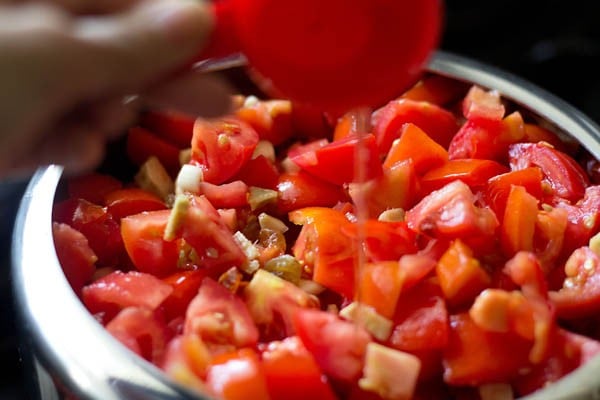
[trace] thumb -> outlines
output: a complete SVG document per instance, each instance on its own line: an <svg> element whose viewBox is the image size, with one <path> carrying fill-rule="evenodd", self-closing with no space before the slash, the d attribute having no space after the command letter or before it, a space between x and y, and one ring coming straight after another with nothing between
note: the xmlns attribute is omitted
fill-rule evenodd
<svg viewBox="0 0 600 400"><path fill-rule="evenodd" d="M146 0L140 2L121 14L105 16L82 17L76 20L72 32L78 55L78 75L84 74L92 81L83 86L103 92L111 89L116 92L135 91L153 84L187 64L205 46L214 25L212 14L205 3L195 0Z"/></svg>

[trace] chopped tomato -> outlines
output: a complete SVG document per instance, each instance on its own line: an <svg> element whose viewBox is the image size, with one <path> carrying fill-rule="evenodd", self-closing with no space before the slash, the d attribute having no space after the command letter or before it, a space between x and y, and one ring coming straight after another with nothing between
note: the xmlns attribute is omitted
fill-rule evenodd
<svg viewBox="0 0 600 400"><path fill-rule="evenodd" d="M211 356L207 347L197 335L177 335L169 341L166 347L163 361L159 364L166 374L176 381L187 386L201 391L205 389L205 383L200 379L206 377L206 371L210 362Z"/></svg>
<svg viewBox="0 0 600 400"><path fill-rule="evenodd" d="M525 134L524 141L532 143L545 142L551 144L555 148L560 151L566 151L569 147L560 138L557 134L539 125L530 123L524 123Z"/></svg>
<svg viewBox="0 0 600 400"><path fill-rule="evenodd" d="M250 159L238 173L231 179L232 181L239 180L243 181L246 185L264 188L274 190L276 190L279 179L279 172L275 164L263 155L258 155L257 157Z"/></svg>
<svg viewBox="0 0 600 400"><path fill-rule="evenodd" d="M194 132L192 140L192 163L200 166L204 172L204 180L214 184L220 184L237 174L245 163L250 159L259 139L257 132L250 126L238 119L232 118L223 118L212 122L199 119L194 126Z"/></svg>
<svg viewBox="0 0 600 400"><path fill-rule="evenodd" d="M166 207L165 203L157 196L147 191L137 188L127 188L123 189L120 189L109 192L104 196L104 205L106 205L107 209L115 218L120 219L127 216L145 211L152 211L165 209Z"/></svg>
<svg viewBox="0 0 600 400"><path fill-rule="evenodd" d="M411 352L445 348L448 340L449 322L448 312L439 285L435 284L430 281L423 281L412 289L403 293L398 300L398 306L393 317L394 327L391 335L388 341L391 346L400 350Z"/></svg>
<svg viewBox="0 0 600 400"><path fill-rule="evenodd" d="M511 185L516 185L524 187L526 191L540 201L542 197L542 171L537 167L531 167L505 173L501 173L489 178L484 194L485 200L495 213L499 219L503 218L505 211L509 194L511 190Z"/></svg>
<svg viewBox="0 0 600 400"><path fill-rule="evenodd" d="M501 101L499 93L496 91L487 91L477 86L472 86L463 101L462 106L463 115L470 120L494 120L499 121L504 117L505 109Z"/></svg>
<svg viewBox="0 0 600 400"><path fill-rule="evenodd" d="M372 134L362 134L358 135L352 135L340 140L321 146L315 148L309 147L304 147L296 151L289 153L289 158L303 170L319 178L338 185L355 181L355 169L357 152L356 147L360 142L363 153L362 157L364 161L364 179L371 179L381 175L381 164L378 153L375 138Z"/></svg>
<svg viewBox="0 0 600 400"><path fill-rule="evenodd" d="M588 187L585 191L584 197L578 202L574 204L560 200L555 206L567 211L568 222L564 236L563 253L568 256L577 248L586 245L591 237L600 227L600 186L597 185Z"/></svg>
<svg viewBox="0 0 600 400"><path fill-rule="evenodd" d="M425 77L404 93L401 97L415 101L427 102L441 106L446 105L459 99L468 89L468 85L462 82L438 75L430 75Z"/></svg>
<svg viewBox="0 0 600 400"><path fill-rule="evenodd" d="M501 227L501 240L503 249L508 258L520 251L533 251L533 242L538 211L538 200L527 192L525 188L521 186L512 186L509 193Z"/></svg>
<svg viewBox="0 0 600 400"><path fill-rule="evenodd" d="M390 102L379 110L375 111L372 118L373 132L376 137L380 154L387 154L394 140L400 137L403 126L407 123L411 123L417 126L421 129L435 142L442 146L447 146L451 139L458 129L458 124L455 116L450 112L434 104L423 101L416 101L404 98Z"/></svg>
<svg viewBox="0 0 600 400"><path fill-rule="evenodd" d="M363 247L368 260L375 261L398 260L402 255L414 253L417 249L415 232L408 228L406 222L389 222L372 219L367 219L363 224L362 229L364 229ZM346 234L357 241L359 240L359 230L361 227L357 224L352 224L339 227L340 232Z"/></svg>
<svg viewBox="0 0 600 400"><path fill-rule="evenodd" d="M433 168L435 168L443 164L447 161L448 157L447 151L440 145L434 141L418 126L411 123L407 123L402 127L399 139L394 140L386 157L383 165L388 168L398 162L404 161L408 159L412 159L414 163L414 167L417 174L421 175Z"/></svg>
<svg viewBox="0 0 600 400"><path fill-rule="evenodd" d="M143 307L154 310L171 294L172 290L171 286L152 275L135 271L125 273L120 271L115 271L103 277L84 287L82 291L82 299L89 311L93 314L104 314L102 319L107 322L122 309L129 307Z"/></svg>
<svg viewBox="0 0 600 400"><path fill-rule="evenodd" d="M492 160L464 159L447 161L438 167L429 169L420 180L421 184L422 193L427 194L442 187L455 180L460 180L468 185L474 191L480 189L486 185L488 180L500 174L508 172L508 168L501 164Z"/></svg>
<svg viewBox="0 0 600 400"><path fill-rule="evenodd" d="M180 148L186 148L190 146L193 133L195 118L182 112L171 110L147 110L140 115L140 125L144 128L158 135L163 139Z"/></svg>
<svg viewBox="0 0 600 400"><path fill-rule="evenodd" d="M594 252L588 247L581 247L573 252L565 264L565 269L566 277L563 286L560 290L554 292L550 292L550 297L555 305L558 316L562 318L575 318L592 315L600 310L600 256Z"/></svg>
<svg viewBox="0 0 600 400"><path fill-rule="evenodd" d="M218 344L230 344L238 348L257 345L258 337L258 331L253 322L245 303L238 297L210 278L205 277L197 294L191 301L186 312L184 330L184 334L195 334L201 337L203 341Z"/></svg>
<svg viewBox="0 0 600 400"><path fill-rule="evenodd" d="M224 400L244 400L248 399L263 400L269 400L269 397L265 373L258 356L255 351L249 348L244 348L239 350L221 355L212 360L207 370L206 379L206 383L210 392Z"/></svg>
<svg viewBox="0 0 600 400"><path fill-rule="evenodd" d="M540 143L520 143L510 146L509 152L511 169L516 170L536 166L540 168L544 175L544 181L548 184L552 194L571 201L577 201L583 197L587 186L589 186L589 181L582 167L575 162L571 157L547 145Z"/></svg>
<svg viewBox="0 0 600 400"><path fill-rule="evenodd" d="M260 100L256 99L255 101L246 101L244 105L235 111L235 115L241 120L245 122L255 129L261 139L269 141L275 145L279 145L291 137L293 133L292 124L292 103L288 100Z"/></svg>
<svg viewBox="0 0 600 400"><path fill-rule="evenodd" d="M402 278L399 269L399 265L398 261L382 261L378 262L366 263L363 267L361 273L356 297L363 303L372 307L381 315L387 318L391 318L396 310L396 304L402 288Z"/></svg>
<svg viewBox="0 0 600 400"><path fill-rule="evenodd" d="M491 278L480 263L478 259L474 258L472 250L465 244L460 239L456 239L442 256L438 262L436 269L436 273L445 298L452 304L457 305L472 301L477 295L480 292L491 284Z"/></svg>
<svg viewBox="0 0 600 400"><path fill-rule="evenodd" d="M409 227L419 232L436 237L446 237L450 238L472 236L492 236L499 224L493 212L486 208L478 207L475 203L475 196L467 185L460 181L454 181L426 196L414 207L406 212L406 217Z"/></svg>
<svg viewBox="0 0 600 400"><path fill-rule="evenodd" d="M308 398L318 400L332 400L336 398L323 373L316 362L313 355L308 351L300 339L296 336L290 336L281 341L270 342L262 353L262 362L265 373L269 395L272 400L300 400Z"/></svg>
<svg viewBox="0 0 600 400"><path fill-rule="evenodd" d="M83 175L69 178L67 181L67 190L70 198L83 199L98 205L104 205L104 195L115 190L122 188L123 185L121 181L116 178L106 174L93 172Z"/></svg>
<svg viewBox="0 0 600 400"><path fill-rule="evenodd" d="M146 162L150 156L155 156L172 176L176 176L180 167L179 154L181 149L150 131L141 127L137 126L129 129L127 136L127 154L129 158L135 165L140 166Z"/></svg>
<svg viewBox="0 0 600 400"><path fill-rule="evenodd" d="M83 234L67 225L60 223L53 223L52 229L54 243L58 259L62 267L64 274L75 293L79 296L84 285L90 281L95 271L95 263L97 259L96 255L90 247L88 241Z"/></svg>
<svg viewBox="0 0 600 400"><path fill-rule="evenodd" d="M332 131L331 126L328 122L324 112L308 104L302 103L292 103L292 125L295 132L298 136L311 139L316 138L321 138L330 136Z"/></svg>
<svg viewBox="0 0 600 400"><path fill-rule="evenodd" d="M161 306L164 310L168 321L172 320L178 317L183 317L190 302L196 295L204 278L206 277L206 271L202 269L196 269L192 270L186 270L175 272L167 277L163 278L163 282L169 284L173 289L170 295L163 301Z"/></svg>
<svg viewBox="0 0 600 400"><path fill-rule="evenodd" d="M296 314L294 320L297 334L304 345L313 356L324 373L333 378L348 382L352 382L359 378L364 364L364 357L367 345L371 340L370 336L364 328L340 319L335 315L327 312L316 310L299 310Z"/></svg>
<svg viewBox="0 0 600 400"><path fill-rule="evenodd" d="M248 205L248 186L242 180L237 180L232 182L217 185L207 182L199 182L199 194L204 195L215 208L238 208Z"/></svg>
<svg viewBox="0 0 600 400"><path fill-rule="evenodd" d="M320 179L302 171L294 173L282 173L277 184L278 196L278 209L283 213L306 207L313 206L331 207L340 202L345 201L349 198L341 187Z"/></svg>
<svg viewBox="0 0 600 400"><path fill-rule="evenodd" d="M139 307L127 307L120 311L106 326L107 331L110 333L128 348L147 360L155 363L161 361L168 341L170 338L167 327L163 321L150 309Z"/></svg>
<svg viewBox="0 0 600 400"><path fill-rule="evenodd" d="M126 217L121 220L121 232L126 251L134 265L139 271L153 274L159 277L163 277L169 274L174 273L177 267L179 258L179 244L175 241L165 241L163 236L172 210L160 210L136 214Z"/></svg>

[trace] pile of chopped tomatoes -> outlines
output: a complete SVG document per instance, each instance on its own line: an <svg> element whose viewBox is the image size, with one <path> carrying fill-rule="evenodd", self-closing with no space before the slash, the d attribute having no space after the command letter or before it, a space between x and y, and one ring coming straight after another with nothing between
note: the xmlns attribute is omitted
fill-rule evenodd
<svg viewBox="0 0 600 400"><path fill-rule="evenodd" d="M492 91L431 75L400 97L365 116L364 111L330 116L287 101L238 96L233 114L217 120L195 120L179 113L147 110L127 135L127 155L141 169L131 183L98 172L66 181L68 195L54 205L53 230L57 253L68 281L85 306L112 335L132 351L163 369L174 381L222 399L510 399L532 393L581 366L600 351L600 187L596 180L600 165L573 141L567 141Z"/></svg>

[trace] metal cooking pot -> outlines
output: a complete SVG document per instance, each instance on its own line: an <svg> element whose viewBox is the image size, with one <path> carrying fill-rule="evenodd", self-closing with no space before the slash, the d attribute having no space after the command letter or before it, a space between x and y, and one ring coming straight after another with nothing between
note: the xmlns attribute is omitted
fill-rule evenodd
<svg viewBox="0 0 600 400"><path fill-rule="evenodd" d="M55 195L62 173L61 166L52 165L39 169L31 180L22 200L15 224L12 245L12 268L15 299L22 330L21 349L31 356L33 385L37 388L37 397L45 400L62 398L61 392L80 398L107 400L120 399L198 399L203 397L173 382L156 367L140 358L119 343L88 312L71 289L64 276L55 252L52 238L51 215ZM581 112L549 93L515 76L463 57L438 51L431 60L427 69L434 73L498 90L504 98L511 100L551 124L559 131L577 140L596 158L600 159L600 128ZM527 397L526 400L600 399L600 356L551 386Z"/></svg>

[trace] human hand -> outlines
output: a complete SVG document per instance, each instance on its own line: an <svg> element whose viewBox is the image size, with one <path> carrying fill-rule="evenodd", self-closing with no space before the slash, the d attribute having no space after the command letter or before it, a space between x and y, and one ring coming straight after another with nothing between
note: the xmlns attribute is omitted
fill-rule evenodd
<svg viewBox="0 0 600 400"><path fill-rule="evenodd" d="M78 0L55 0L53 4L31 3L0 6L0 177L28 174L41 164L54 163L64 165L67 172L82 172L96 166L103 157L106 142L111 140L133 122L141 104L163 107L171 107L194 114L209 116L220 115L228 110L230 93L225 82L201 73L172 74L184 66L201 50L214 24L204 3L190 0L101 0L90 2ZM140 100L124 105L124 96L137 94Z"/></svg>

